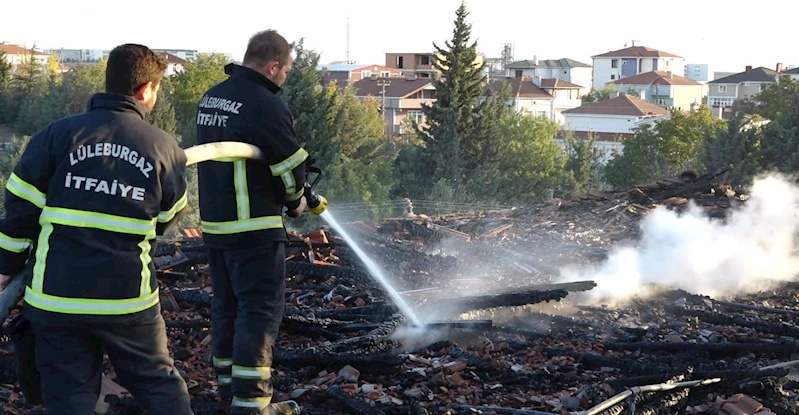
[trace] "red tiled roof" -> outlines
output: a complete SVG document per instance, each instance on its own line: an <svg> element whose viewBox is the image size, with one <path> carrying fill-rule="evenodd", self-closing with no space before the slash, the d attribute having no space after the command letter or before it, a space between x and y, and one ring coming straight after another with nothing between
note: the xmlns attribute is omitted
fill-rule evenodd
<svg viewBox="0 0 799 415"><path fill-rule="evenodd" d="M17 45L5 44L0 44L0 52L4 52L9 55L22 55L31 54L39 56L47 56L47 54L37 51L29 49L24 48Z"/></svg>
<svg viewBox="0 0 799 415"><path fill-rule="evenodd" d="M615 58L632 57L655 58L681 58L681 57L673 54L642 46L634 46L594 56L591 58Z"/></svg>
<svg viewBox="0 0 799 415"><path fill-rule="evenodd" d="M578 85L565 81L555 78L550 78L546 79L541 79L541 88L554 89L567 89L582 88L582 86Z"/></svg>
<svg viewBox="0 0 799 415"><path fill-rule="evenodd" d="M518 78L509 78L491 83L487 88L490 92L497 92L501 90L504 82L509 82L513 96L517 98L554 99L554 97L543 89L535 85L530 77L520 77Z"/></svg>
<svg viewBox="0 0 799 415"><path fill-rule="evenodd" d="M162 57L166 59L168 64L183 64L187 61L173 54L166 52L158 52L158 54Z"/></svg>
<svg viewBox="0 0 799 415"><path fill-rule="evenodd" d="M596 103L585 104L579 107L567 110L561 113L566 114L608 115L633 116L639 117L644 116L660 116L669 113L666 109L655 104L630 95L621 95L621 96Z"/></svg>
<svg viewBox="0 0 799 415"><path fill-rule="evenodd" d="M686 85L701 86L701 84L695 80L672 74L670 78L668 72L658 71L651 71L634 76L618 80L612 83L617 85L621 85L625 84L630 85Z"/></svg>

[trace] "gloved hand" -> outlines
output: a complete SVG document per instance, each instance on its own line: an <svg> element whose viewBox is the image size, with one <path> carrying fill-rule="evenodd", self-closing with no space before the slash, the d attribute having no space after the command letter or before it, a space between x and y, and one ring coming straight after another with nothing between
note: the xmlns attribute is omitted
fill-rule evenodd
<svg viewBox="0 0 799 415"><path fill-rule="evenodd" d="M307 206L307 201L305 196L302 196L299 204L296 208L288 210L286 213L288 217L294 218L298 218L306 208Z"/></svg>

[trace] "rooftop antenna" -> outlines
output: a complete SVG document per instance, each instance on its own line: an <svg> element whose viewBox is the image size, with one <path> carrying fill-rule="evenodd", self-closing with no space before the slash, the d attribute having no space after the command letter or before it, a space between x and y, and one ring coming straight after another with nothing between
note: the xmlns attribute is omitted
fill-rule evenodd
<svg viewBox="0 0 799 415"><path fill-rule="evenodd" d="M346 55L345 59L347 63L347 64L351 64L350 57L350 25L349 14L346 19Z"/></svg>

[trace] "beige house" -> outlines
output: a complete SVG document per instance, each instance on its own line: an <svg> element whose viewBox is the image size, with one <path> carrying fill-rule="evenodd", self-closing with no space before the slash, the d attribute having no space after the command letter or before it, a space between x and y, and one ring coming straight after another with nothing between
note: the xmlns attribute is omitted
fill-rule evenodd
<svg viewBox="0 0 799 415"><path fill-rule="evenodd" d="M705 93L705 86L694 80L668 72L660 71L653 71L618 80L610 84L617 92L634 94L658 105L667 108L688 111L702 104Z"/></svg>
<svg viewBox="0 0 799 415"><path fill-rule="evenodd" d="M0 43L0 52L5 52L5 58L11 65L13 71L15 71L17 67L28 59L32 58L38 61L43 65L48 61L49 55L48 54L19 46L5 43Z"/></svg>
<svg viewBox="0 0 799 415"><path fill-rule="evenodd" d="M751 66L747 66L745 71L714 80L708 83L708 106L713 107L731 107L736 100L754 96L761 92L765 85L776 81L779 72L765 67L752 68Z"/></svg>
<svg viewBox="0 0 799 415"><path fill-rule="evenodd" d="M579 107L581 103L581 92L582 86L554 78L542 79L538 77L521 76L493 82L487 88L485 92L491 91L496 92L500 90L505 82L510 85L512 95L511 103L516 111L546 118L551 121L563 124L565 120L562 113L568 110Z"/></svg>
<svg viewBox="0 0 799 415"><path fill-rule="evenodd" d="M434 73L438 72L433 63L439 61L440 57L434 53L385 53L386 61L385 66L389 68L400 70L403 75L415 75L420 78L428 78L432 77ZM483 65L484 61L484 57L478 54L474 62L475 67L479 67Z"/></svg>
<svg viewBox="0 0 799 415"><path fill-rule="evenodd" d="M436 91L430 78L420 78L414 75L407 75L403 77L383 78L377 77L362 79L352 84L358 97L362 100L371 97L379 100L383 109L383 115L387 123L386 130L390 133L402 133L406 120L411 119L423 126L425 118L421 109L423 104L431 105L436 100Z"/></svg>

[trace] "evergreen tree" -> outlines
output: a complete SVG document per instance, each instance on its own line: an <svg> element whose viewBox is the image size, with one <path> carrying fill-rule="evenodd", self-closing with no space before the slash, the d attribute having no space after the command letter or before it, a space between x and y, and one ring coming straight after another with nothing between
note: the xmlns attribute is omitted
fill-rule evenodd
<svg viewBox="0 0 799 415"><path fill-rule="evenodd" d="M469 15L463 2L457 11L452 40L445 42L446 49L434 44L435 53L434 66L442 75L432 80L436 91L436 100L434 104L421 106L427 124L419 130L420 137L424 143L425 149L418 171L417 183L428 188L432 183L433 178L444 181L455 189L461 187L467 162L465 148L476 148L480 144L474 144L475 121L479 111L476 101L482 92L482 85L485 78L483 74L483 65L476 65L477 55L476 42L470 43L471 33L471 25L465 21Z"/></svg>
<svg viewBox="0 0 799 415"><path fill-rule="evenodd" d="M0 51L0 124L9 124L13 122L12 115L13 110L12 99L12 66L4 51Z"/></svg>

